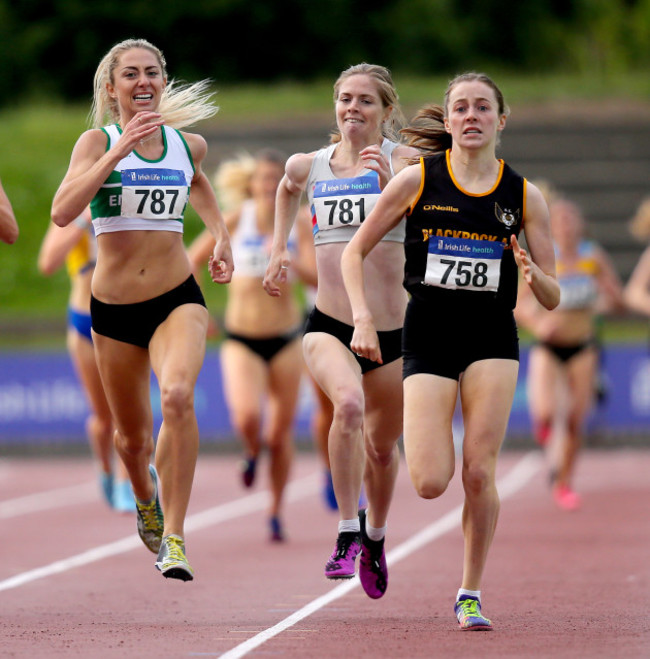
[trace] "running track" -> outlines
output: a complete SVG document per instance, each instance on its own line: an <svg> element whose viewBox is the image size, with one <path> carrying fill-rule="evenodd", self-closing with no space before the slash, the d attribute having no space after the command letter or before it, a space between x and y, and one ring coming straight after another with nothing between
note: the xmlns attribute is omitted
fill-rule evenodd
<svg viewBox="0 0 650 659"><path fill-rule="evenodd" d="M329 583L322 575L323 564L334 544L337 516L325 509L320 494L321 472L314 454L297 454L286 513L289 542L273 546L266 540L266 482L264 462L260 481L252 491L243 491L236 478L237 455L200 455L186 532L188 555L197 575L191 583L163 579L153 566L154 558L138 540L133 516L111 513L100 500L89 458L5 458L0 461L0 523L3 547L0 565L0 657L172 658L199 657L374 657L507 657L650 658L650 450L622 449L582 454L576 486L585 498L582 510L570 514L557 510L549 500L544 463L536 452L503 452L498 473L502 504L500 521L483 585L484 611L496 624L493 633L460 633L451 609L460 577L463 541L459 527L462 498L458 470L450 489L436 502L421 501L413 493L403 461L389 524L390 585L385 598L375 602L366 597L357 581Z"/></svg>

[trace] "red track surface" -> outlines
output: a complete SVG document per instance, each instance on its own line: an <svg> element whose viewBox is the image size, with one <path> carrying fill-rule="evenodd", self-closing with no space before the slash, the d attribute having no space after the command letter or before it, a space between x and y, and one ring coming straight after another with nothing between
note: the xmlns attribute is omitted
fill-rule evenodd
<svg viewBox="0 0 650 659"><path fill-rule="evenodd" d="M243 491L236 478L236 456L200 456L186 534L188 555L197 575L191 584L165 579L153 568L154 557L137 539L134 517L112 513L101 502L89 459L5 458L0 464L0 524L3 531L0 570L0 657L172 658L221 656L334 657L506 657L637 658L650 656L650 451L624 449L610 452L586 452L581 458L576 486L585 499L580 512L559 512L550 500L544 467L535 454L503 453L500 464L501 515L483 586L483 609L496 625L492 633L459 632L452 609L461 574L462 538L458 523L462 497L458 472L448 492L436 502L417 499L403 463L389 523L390 584L386 596L377 602L367 598L356 581L333 585L322 576L323 565L334 544L337 516L325 509L320 493L321 471L315 455L298 454L293 474L293 500L287 503L285 519L290 541L280 546L267 542L264 464L260 484L252 491Z"/></svg>

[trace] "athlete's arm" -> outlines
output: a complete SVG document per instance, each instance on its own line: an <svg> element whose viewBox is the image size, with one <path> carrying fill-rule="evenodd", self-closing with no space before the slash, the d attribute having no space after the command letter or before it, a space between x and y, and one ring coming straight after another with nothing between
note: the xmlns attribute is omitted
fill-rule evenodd
<svg viewBox="0 0 650 659"><path fill-rule="evenodd" d="M269 261L263 282L263 286L268 294L275 297L280 296L281 292L277 282L285 282L291 261L290 253L287 246L290 232L300 207L302 195L305 189L314 155L310 154L299 153L290 157L286 164L285 173L277 189L276 198L273 241Z"/></svg>
<svg viewBox="0 0 650 659"><path fill-rule="evenodd" d="M99 129L92 129L83 133L75 144L67 172L54 197L51 212L52 221L59 226L65 226L77 218L90 203L99 189L113 170L118 162L131 153L139 141L151 134L162 124L159 113L149 112L138 112L124 128L120 139L107 151L107 135Z"/></svg>
<svg viewBox="0 0 650 659"><path fill-rule="evenodd" d="M421 182L421 168L419 164L405 168L390 181L380 196L375 206L344 250L341 259L341 268L344 284L350 301L355 329L351 343L352 350L362 356L382 363L378 340L372 316L366 301L363 265L364 259L383 237L396 226L417 197Z"/></svg>
<svg viewBox="0 0 650 659"><path fill-rule="evenodd" d="M642 314L646 316L650 316L650 246L644 251L634 269L624 289L624 294L625 302L632 311Z"/></svg>
<svg viewBox="0 0 650 659"><path fill-rule="evenodd" d="M182 133L190 149L195 169L195 173L191 183L190 202L197 213L216 242L208 262L209 271L213 281L220 283L227 283L231 280L234 268L229 235L214 192L207 177L201 167L203 161L207 153L207 144L204 138L198 134L188 133Z"/></svg>
<svg viewBox="0 0 650 659"><path fill-rule="evenodd" d="M598 246L596 250L596 258L598 265L598 272L597 281L605 302L599 310L602 312L621 312L625 310L625 303L623 297L623 286L619 276L609 256L602 247Z"/></svg>
<svg viewBox="0 0 650 659"><path fill-rule="evenodd" d="M19 228L10 202L0 182L0 240L8 244L12 244L17 240L19 233Z"/></svg>
<svg viewBox="0 0 650 659"><path fill-rule="evenodd" d="M76 220L65 227L60 227L50 223L40 248L37 261L38 270L46 276L50 276L62 267L68 254L79 242L87 230L90 220L90 212L87 207L82 214Z"/></svg>
<svg viewBox="0 0 650 659"><path fill-rule="evenodd" d="M525 281L530 287L538 301L549 310L554 308L560 303L560 289L556 278L555 265L555 258L551 234L548 208L541 191L535 186L527 181L526 190L526 210L523 227L530 254L520 246L515 235L511 236L511 244L516 262Z"/></svg>
<svg viewBox="0 0 650 659"><path fill-rule="evenodd" d="M295 224L296 228L297 252L297 257L292 263L295 272L302 282L308 286L316 288L317 284L317 272L311 220L308 206L302 205L299 209Z"/></svg>

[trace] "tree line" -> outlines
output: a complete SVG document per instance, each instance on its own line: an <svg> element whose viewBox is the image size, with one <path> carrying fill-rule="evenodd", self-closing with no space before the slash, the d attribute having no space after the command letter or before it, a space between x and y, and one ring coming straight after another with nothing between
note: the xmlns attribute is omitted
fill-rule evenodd
<svg viewBox="0 0 650 659"><path fill-rule="evenodd" d="M650 0L529 0L513 3L497 0L329 0L319 3L308 0L195 0L186 4L175 0L131 0L125 3L103 0L0 0L0 105L6 105L28 95L53 95L64 100L87 99L97 62L113 43L130 37L147 38L163 50L173 77L188 80L210 77L218 83L299 80L327 77L359 61L379 62L396 72L422 75L455 72L461 69L496 67L514 72L614 72L627 68L642 70L650 63Z"/></svg>

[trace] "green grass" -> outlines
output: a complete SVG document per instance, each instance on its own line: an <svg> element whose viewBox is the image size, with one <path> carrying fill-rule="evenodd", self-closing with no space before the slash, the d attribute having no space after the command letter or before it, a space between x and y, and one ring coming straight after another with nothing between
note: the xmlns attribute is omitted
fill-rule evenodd
<svg viewBox="0 0 650 659"><path fill-rule="evenodd" d="M0 346L51 341L49 329L63 326L68 289L67 275L62 271L46 279L37 272L36 259L42 238L48 226L51 200L66 170L72 148L79 135L85 128L89 106L45 103L40 100L0 111L0 179L11 200L21 231L18 242L12 246L0 245ZM290 82L273 85L246 85L219 88L216 100L222 109L211 122L218 126L254 123L258 125L314 117L321 121L332 117L332 80L302 85ZM491 72L503 90L515 116L517 106L543 107L547 104L583 102L597 107L606 103L626 101L645 102L650 98L650 79L646 74L636 73L620 74L615 77L521 76ZM449 76L426 79L408 77L396 74L395 79L407 116L425 102L440 102ZM217 317L221 314L225 297L223 287L207 285L205 289L209 307ZM201 222L190 208L186 221L186 239L191 240L201 228ZM37 337L26 329L44 329ZM629 330L620 330L623 335L629 334Z"/></svg>
<svg viewBox="0 0 650 659"><path fill-rule="evenodd" d="M491 75L500 87L510 105L545 105L551 103L572 103L576 101L594 101L595 106L604 101L647 101L650 97L650 79L645 72L631 72L612 75L600 75L580 76L555 74L550 76L532 75L525 76L491 71ZM330 117L332 112L332 79L301 85L289 82L273 85L245 85L219 88L216 99L222 109L214 121L222 120L240 122L274 120L292 117L308 117L314 114ZM401 104L410 112L429 102L441 103L449 80L453 75L428 78L405 76L396 73L393 78L398 88Z"/></svg>

